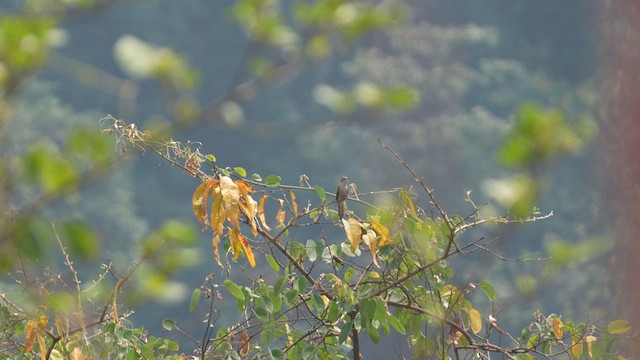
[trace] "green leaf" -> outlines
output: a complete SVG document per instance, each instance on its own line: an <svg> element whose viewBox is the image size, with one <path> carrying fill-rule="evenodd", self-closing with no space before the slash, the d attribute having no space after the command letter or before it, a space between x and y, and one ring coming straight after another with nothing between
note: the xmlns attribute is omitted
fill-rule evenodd
<svg viewBox="0 0 640 360"><path fill-rule="evenodd" d="M271 349L269 350L271 358L271 359L276 360L283 360L285 359L285 355L283 351L279 349Z"/></svg>
<svg viewBox="0 0 640 360"><path fill-rule="evenodd" d="M308 286L308 283L306 278L304 277L298 277L294 283L294 287L298 292L302 293L306 291Z"/></svg>
<svg viewBox="0 0 640 360"><path fill-rule="evenodd" d="M206 159L212 163L215 163L217 161L216 157L212 154L207 154L205 157Z"/></svg>
<svg viewBox="0 0 640 360"><path fill-rule="evenodd" d="M480 286L489 300L493 302L496 298L496 294L495 290L490 282L486 280L482 280L480 283Z"/></svg>
<svg viewBox="0 0 640 360"><path fill-rule="evenodd" d="M175 320L171 319L166 319L162 321L162 325L163 329L167 331L171 331L174 329L175 325Z"/></svg>
<svg viewBox="0 0 640 360"><path fill-rule="evenodd" d="M281 293L286 280L286 276L280 276L275 282L273 287L274 291L274 293L279 294Z"/></svg>
<svg viewBox="0 0 640 360"><path fill-rule="evenodd" d="M353 324L353 320L349 316L341 328L340 334L339 335L338 342L339 344L343 344L345 342L349 335L351 331Z"/></svg>
<svg viewBox="0 0 640 360"><path fill-rule="evenodd" d="M268 263L274 272L277 273L280 271L280 268L277 262L274 257L270 254L268 254L266 255L267 261Z"/></svg>
<svg viewBox="0 0 640 360"><path fill-rule="evenodd" d="M261 175L257 173L253 173L252 175L252 179L256 181L261 182L262 180L262 179Z"/></svg>
<svg viewBox="0 0 640 360"><path fill-rule="evenodd" d="M241 167L235 167L234 170L236 173L242 177L246 177L247 174L245 169Z"/></svg>
<svg viewBox="0 0 640 360"><path fill-rule="evenodd" d="M355 272L355 269L351 267L349 267L345 272L344 278L345 282L349 282L351 281L353 276Z"/></svg>
<svg viewBox="0 0 640 360"><path fill-rule="evenodd" d="M254 309L255 314L257 315L260 320L265 321L269 319L269 312L264 307L260 306L255 306Z"/></svg>
<svg viewBox="0 0 640 360"><path fill-rule="evenodd" d="M317 258L316 242L310 239L306 241L306 254L310 262L315 262Z"/></svg>
<svg viewBox="0 0 640 360"><path fill-rule="evenodd" d="M319 186L315 186L315 190L319 197L323 203L326 201L326 196L324 188L323 188Z"/></svg>
<svg viewBox="0 0 640 360"><path fill-rule="evenodd" d="M189 312L193 312L198 304L201 297L202 292L200 288L196 288L192 293L190 301L189 310Z"/></svg>
<svg viewBox="0 0 640 360"><path fill-rule="evenodd" d="M280 186L281 177L277 175L269 175L265 180L265 185L269 187L276 187Z"/></svg>
<svg viewBox="0 0 640 360"><path fill-rule="evenodd" d="M389 324L399 333L405 336L406 332L406 331L405 327L401 321L396 317L393 314L389 314L388 319Z"/></svg>
<svg viewBox="0 0 640 360"><path fill-rule="evenodd" d="M243 293L241 288L232 281L228 279L225 279L223 283L224 287L237 299L244 302L245 298L244 293Z"/></svg>

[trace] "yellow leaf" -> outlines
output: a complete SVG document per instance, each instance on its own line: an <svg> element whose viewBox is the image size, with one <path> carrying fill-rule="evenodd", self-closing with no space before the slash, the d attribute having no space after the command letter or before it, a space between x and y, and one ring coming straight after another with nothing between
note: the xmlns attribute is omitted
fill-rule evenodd
<svg viewBox="0 0 640 360"><path fill-rule="evenodd" d="M220 191L220 188L215 188L213 195L213 199L214 199L211 210L211 223L210 225L213 231L214 235L218 236L222 235L226 214L223 207L223 197Z"/></svg>
<svg viewBox="0 0 640 360"><path fill-rule="evenodd" d="M592 343L593 343L598 340L597 339L596 337L592 335L589 335L585 337L585 340L587 344L587 349L590 357L593 357L592 350Z"/></svg>
<svg viewBox="0 0 640 360"><path fill-rule="evenodd" d="M347 238L351 241L351 245L350 249L354 254L359 245L362 237L362 228L360 222L352 218L347 219L349 220L341 219L344 226L345 231Z"/></svg>
<svg viewBox="0 0 640 360"><path fill-rule="evenodd" d="M295 199L296 199L295 194L293 191L290 191L290 194L293 211L294 215L294 219L297 217L298 213L298 206Z"/></svg>
<svg viewBox="0 0 640 360"><path fill-rule="evenodd" d="M373 263L376 267L380 268L380 266L377 261L377 244L378 242L376 233L372 230L367 228L366 233L362 235L362 239L369 248L372 256L373 262Z"/></svg>
<svg viewBox="0 0 640 360"><path fill-rule="evenodd" d="M629 322L627 320L621 319L619 320L615 320L611 322L607 325L607 329L610 334L622 334L627 332L631 330L629 326Z"/></svg>
<svg viewBox="0 0 640 360"><path fill-rule="evenodd" d="M477 309L473 308L469 311L470 323L472 332L475 334L479 333L482 329L482 319L481 314Z"/></svg>
<svg viewBox="0 0 640 360"><path fill-rule="evenodd" d="M34 320L28 320L27 325L25 333L25 338L24 353L26 353L31 352L33 348L33 344L35 343L37 337L37 333L38 323Z"/></svg>
<svg viewBox="0 0 640 360"><path fill-rule="evenodd" d="M579 358L583 351L583 341L581 340L577 342L574 340L573 340L571 349L572 353L575 358Z"/></svg>
<svg viewBox="0 0 640 360"><path fill-rule="evenodd" d="M219 181L216 179L209 179L198 186L195 191L192 198L192 202L194 213L197 219L201 222L207 227L209 226L207 212L207 207L209 195L214 187L218 185Z"/></svg>
<svg viewBox="0 0 640 360"><path fill-rule="evenodd" d="M226 212L227 218L233 226L237 226L239 222L240 209L239 207L240 197L240 193L238 185L228 176L220 176L220 188L224 203L224 208Z"/></svg>
<svg viewBox="0 0 640 360"><path fill-rule="evenodd" d="M251 266L251 267L255 267L256 265L254 254L253 254L250 246L245 236L238 232L239 239L241 243L243 249Z"/></svg>
<svg viewBox="0 0 640 360"><path fill-rule="evenodd" d="M558 318L553 318L552 323L552 329L556 337L556 339L561 339L563 336L563 330L560 328L563 326L563 322Z"/></svg>
<svg viewBox="0 0 640 360"><path fill-rule="evenodd" d="M276 226L279 227L284 225L286 214L284 210L284 202L282 199L278 199L280 203L280 208L276 216Z"/></svg>
<svg viewBox="0 0 640 360"><path fill-rule="evenodd" d="M37 338L39 345L40 354L41 360L47 360L47 348L43 337L39 334L37 334Z"/></svg>
<svg viewBox="0 0 640 360"><path fill-rule="evenodd" d="M238 186L241 196L242 201L240 203L240 207L242 211L246 216L249 221L252 228L252 232L254 236L257 236L257 226L255 220L255 218L258 212L258 208L257 203L249 194L253 192L254 190L250 185L243 181L240 180L236 182Z"/></svg>
<svg viewBox="0 0 640 360"><path fill-rule="evenodd" d="M441 293L441 297L443 301L445 301L449 304L455 304L462 300L464 297L462 293L454 285L448 284L443 287L443 292Z"/></svg>
<svg viewBox="0 0 640 360"><path fill-rule="evenodd" d="M267 231L271 231L271 229L268 225L265 218L264 207L265 200L269 197L268 196L267 194L263 195L258 206L258 217L261 223L262 227L264 227Z"/></svg>
<svg viewBox="0 0 640 360"><path fill-rule="evenodd" d="M380 240L378 246L382 247L390 243L391 241L390 237L389 236L389 230L377 220L372 220L371 225L376 233L380 236Z"/></svg>
<svg viewBox="0 0 640 360"><path fill-rule="evenodd" d="M74 347L74 348L70 354L70 359L73 360L84 360L88 358L86 357L85 357L81 348L79 347Z"/></svg>
<svg viewBox="0 0 640 360"><path fill-rule="evenodd" d="M241 252L242 246L241 240L240 240L239 236L241 236L240 231L238 228L230 228L228 231L229 239L231 243L231 249L233 256L234 261L237 261Z"/></svg>

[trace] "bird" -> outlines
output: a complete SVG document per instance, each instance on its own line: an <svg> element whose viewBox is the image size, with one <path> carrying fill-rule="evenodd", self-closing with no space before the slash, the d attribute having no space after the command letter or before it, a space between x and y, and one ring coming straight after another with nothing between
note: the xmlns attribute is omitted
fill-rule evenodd
<svg viewBox="0 0 640 360"><path fill-rule="evenodd" d="M338 214L340 219L342 219L344 214L345 207L348 194L348 177L344 176L341 176L336 193L336 201L338 205Z"/></svg>

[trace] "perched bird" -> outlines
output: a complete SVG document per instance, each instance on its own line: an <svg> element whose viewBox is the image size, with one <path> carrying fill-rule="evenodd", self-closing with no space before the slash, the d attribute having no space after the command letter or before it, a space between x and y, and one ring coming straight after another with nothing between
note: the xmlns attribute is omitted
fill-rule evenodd
<svg viewBox="0 0 640 360"><path fill-rule="evenodd" d="M348 194L348 177L344 176L341 176L336 193L336 200L338 207L338 214L340 218L343 218L344 213L345 209L346 201Z"/></svg>

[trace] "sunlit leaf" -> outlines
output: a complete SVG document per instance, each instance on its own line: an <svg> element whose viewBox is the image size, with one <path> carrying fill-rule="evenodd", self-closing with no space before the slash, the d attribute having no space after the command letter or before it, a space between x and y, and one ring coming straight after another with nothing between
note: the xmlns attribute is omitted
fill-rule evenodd
<svg viewBox="0 0 640 360"><path fill-rule="evenodd" d="M346 235L349 240L351 244L350 246L351 252L355 254L355 252L359 245L361 241L362 237L362 228L360 222L355 219L349 218L348 220L344 219L341 219L344 226L345 231Z"/></svg>
<svg viewBox="0 0 640 360"><path fill-rule="evenodd" d="M362 235L362 239L369 248L372 256L372 260L374 265L379 268L380 268L380 266L377 261L377 247L378 241L376 233L372 230L371 229L367 229L365 233Z"/></svg>
<svg viewBox="0 0 640 360"><path fill-rule="evenodd" d="M469 310L469 316L471 328L474 334L475 334L479 333L482 329L482 318L480 313L477 309L473 308Z"/></svg>
<svg viewBox="0 0 640 360"><path fill-rule="evenodd" d="M207 227L210 226L208 217L207 213L208 201L209 196L214 186L216 186L220 182L216 179L209 179L198 186L193 194L192 198L192 202L194 213L197 219L201 222Z"/></svg>
<svg viewBox="0 0 640 360"><path fill-rule="evenodd" d="M292 191L290 191L291 202L293 210L294 218L294 219L297 217L298 213L298 205L297 205L295 193Z"/></svg>
<svg viewBox="0 0 640 360"><path fill-rule="evenodd" d="M285 221L286 213L284 209L284 201L281 199L279 199L280 204L280 208L276 216L276 226L279 227L283 226Z"/></svg>
<svg viewBox="0 0 640 360"><path fill-rule="evenodd" d="M276 175L269 175L265 180L265 185L269 187L275 187L280 186L281 177Z"/></svg>
<svg viewBox="0 0 640 360"><path fill-rule="evenodd" d="M392 240L389 235L389 230L377 220L371 220L371 225L375 232L380 236L380 240L378 246L382 247L390 243Z"/></svg>
<svg viewBox="0 0 640 360"><path fill-rule="evenodd" d="M562 328L563 324L562 320L559 318L553 318L552 321L552 329L556 337L556 339L561 339L563 336L564 332Z"/></svg>
<svg viewBox="0 0 640 360"><path fill-rule="evenodd" d="M222 197L223 197L224 207L227 217L227 219L234 227L238 225L239 221L240 210L239 206L240 198L240 192L238 186L230 177L226 176L220 176L220 186Z"/></svg>
<svg viewBox="0 0 640 360"><path fill-rule="evenodd" d="M238 186L241 196L242 201L240 203L241 211L246 215L249 220L252 230L253 235L257 237L257 231L256 216L258 212L258 204L249 194L254 192L254 188L244 181L240 180L236 182Z"/></svg>
<svg viewBox="0 0 640 360"><path fill-rule="evenodd" d="M264 210L264 207L265 201L268 197L268 195L264 194L260 200L258 207L258 217L263 228L268 231L271 231L271 229L268 225L266 221Z"/></svg>
<svg viewBox="0 0 640 360"><path fill-rule="evenodd" d="M212 239L212 247L213 249L216 262L219 266L223 266L221 260L219 251L219 247L220 235L215 233Z"/></svg>
<svg viewBox="0 0 640 360"><path fill-rule="evenodd" d="M580 357L583 352L583 348L584 344L582 339L577 342L576 343L575 338L572 342L571 351L574 357L576 358L580 358Z"/></svg>
<svg viewBox="0 0 640 360"><path fill-rule="evenodd" d="M400 193L401 197L402 197L409 208L410 214L412 216L415 218L418 218L413 202L411 198L407 192L403 190L401 190Z"/></svg>
<svg viewBox="0 0 640 360"><path fill-rule="evenodd" d="M247 238L238 231L238 236L245 254L252 268L256 266L255 258L251 248L248 242Z"/></svg>
<svg viewBox="0 0 640 360"><path fill-rule="evenodd" d="M241 167L235 167L234 170L236 173L242 177L246 177L247 174L245 169Z"/></svg>
<svg viewBox="0 0 640 360"><path fill-rule="evenodd" d="M593 357L592 348L592 344L596 342L597 340L598 339L594 336L592 335L588 335L585 337L585 341L587 344L587 349L590 357Z"/></svg>

